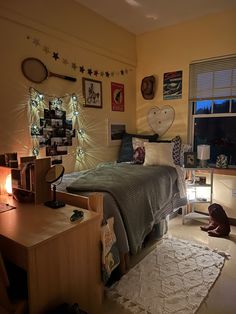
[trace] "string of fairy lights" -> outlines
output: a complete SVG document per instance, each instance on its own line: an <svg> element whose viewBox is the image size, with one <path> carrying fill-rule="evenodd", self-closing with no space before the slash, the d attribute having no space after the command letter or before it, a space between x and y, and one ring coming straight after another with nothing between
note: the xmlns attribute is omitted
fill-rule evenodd
<svg viewBox="0 0 236 314"><path fill-rule="evenodd" d="M76 140L75 147L76 145L75 155L76 153L76 159L79 161L84 158L85 153L84 142L86 138L86 131L82 126L80 120L80 115L83 107L85 103L84 97L80 94L75 93L67 94L59 97L43 93L32 87L29 87L29 112L30 128L30 132L32 139L32 153L34 156L38 156L41 148L47 145L44 142L40 143L40 140L45 139L46 134L43 134L43 129L42 122L45 117L45 111L54 110L59 113L65 113L66 117L70 121L72 122L71 128L74 130L74 136ZM72 142L71 144L68 146L72 146Z"/></svg>

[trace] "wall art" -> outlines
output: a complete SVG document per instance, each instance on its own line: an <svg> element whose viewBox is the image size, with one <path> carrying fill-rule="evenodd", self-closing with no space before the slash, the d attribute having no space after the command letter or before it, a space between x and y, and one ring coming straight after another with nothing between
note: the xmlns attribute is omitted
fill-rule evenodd
<svg viewBox="0 0 236 314"><path fill-rule="evenodd" d="M108 137L107 135L108 141L108 145L120 145L123 135L126 130L126 124L121 122L122 123L116 122L111 122L108 120L107 119L108 133Z"/></svg>
<svg viewBox="0 0 236 314"><path fill-rule="evenodd" d="M163 98L164 100L177 99L182 98L182 71L174 71L176 72L172 72L164 73L163 84Z"/></svg>
<svg viewBox="0 0 236 314"><path fill-rule="evenodd" d="M85 107L102 108L102 82L96 80L85 78L82 79L83 90L83 94L85 101Z"/></svg>
<svg viewBox="0 0 236 314"><path fill-rule="evenodd" d="M112 111L119 111L124 112L124 84L117 83L113 82L111 82L111 95L112 107Z"/></svg>
<svg viewBox="0 0 236 314"><path fill-rule="evenodd" d="M164 135L171 126L174 121L175 116L175 112L173 108L168 105L167 105L160 107L160 108L156 106L150 109L147 116L147 120L149 125L154 132L160 136Z"/></svg>

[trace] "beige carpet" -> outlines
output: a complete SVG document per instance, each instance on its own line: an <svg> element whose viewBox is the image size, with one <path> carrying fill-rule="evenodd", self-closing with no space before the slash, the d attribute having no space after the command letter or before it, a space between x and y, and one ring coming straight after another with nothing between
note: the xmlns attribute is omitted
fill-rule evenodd
<svg viewBox="0 0 236 314"><path fill-rule="evenodd" d="M220 254L197 244L182 240L171 238L165 238L158 243L155 249L133 268L116 284L108 291L107 295L132 313L153 314L168 314L173 313L186 314L195 313L207 295L219 275L225 260L224 254Z"/></svg>

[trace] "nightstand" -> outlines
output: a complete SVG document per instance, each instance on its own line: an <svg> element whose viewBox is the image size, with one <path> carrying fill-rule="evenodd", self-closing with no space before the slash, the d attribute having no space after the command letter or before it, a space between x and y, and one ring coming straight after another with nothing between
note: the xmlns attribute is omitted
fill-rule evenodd
<svg viewBox="0 0 236 314"><path fill-rule="evenodd" d="M196 211L196 204L212 204L213 184L213 176L214 168L185 168L186 174L186 181L187 201L187 205L182 213L182 220L184 225L186 219L208 219L208 215L202 214Z"/></svg>

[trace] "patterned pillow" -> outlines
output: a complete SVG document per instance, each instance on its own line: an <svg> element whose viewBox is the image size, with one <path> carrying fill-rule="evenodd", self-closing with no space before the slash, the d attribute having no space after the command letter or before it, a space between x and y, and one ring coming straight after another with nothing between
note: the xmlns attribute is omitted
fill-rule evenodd
<svg viewBox="0 0 236 314"><path fill-rule="evenodd" d="M144 162L145 156L145 152L144 143L150 141L147 139L145 139L133 137L132 139L133 151L133 160L135 164L143 164Z"/></svg>
<svg viewBox="0 0 236 314"><path fill-rule="evenodd" d="M139 134L134 134L124 133L122 139L119 154L117 162L132 162L133 160L133 153L132 138L134 137L147 139L151 142L156 142L158 138L158 134L149 135Z"/></svg>
<svg viewBox="0 0 236 314"><path fill-rule="evenodd" d="M180 136L177 136L175 137L170 141L174 143L172 155L173 155L173 158L175 165L180 165L180 160L181 144L181 140Z"/></svg>

